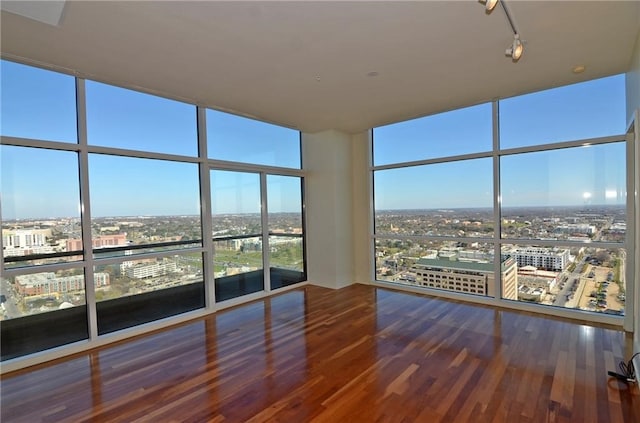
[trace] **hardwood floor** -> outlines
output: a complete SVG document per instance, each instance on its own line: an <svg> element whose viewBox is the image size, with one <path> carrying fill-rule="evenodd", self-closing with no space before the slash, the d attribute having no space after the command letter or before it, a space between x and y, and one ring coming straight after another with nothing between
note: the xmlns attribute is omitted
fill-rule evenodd
<svg viewBox="0 0 640 423"><path fill-rule="evenodd" d="M173 328L4 376L1 381L1 421L10 422L285 422L640 422L640 394L637 386L630 388L607 377L606 372L631 355L631 336L611 328L587 326L568 321L356 285L336 291L310 286L229 310Z"/></svg>

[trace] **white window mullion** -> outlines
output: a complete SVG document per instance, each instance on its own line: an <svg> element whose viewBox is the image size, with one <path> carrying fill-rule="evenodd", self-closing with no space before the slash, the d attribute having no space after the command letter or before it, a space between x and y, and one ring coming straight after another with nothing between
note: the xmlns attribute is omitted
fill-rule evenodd
<svg viewBox="0 0 640 423"><path fill-rule="evenodd" d="M85 282L85 291L87 307L89 334L89 340L96 340L98 335L97 311L94 278L94 266L92 242L89 179L87 125L85 79L76 78L76 97L79 155L80 189L80 209L85 269L84 268Z"/></svg>
<svg viewBox="0 0 640 423"><path fill-rule="evenodd" d="M206 120L206 109L198 107L197 112L198 147L199 155L199 169L200 189L201 211L201 221L202 239L204 251L202 256L203 262L203 275L205 287L205 307L209 310L215 310L216 303L215 298L215 286L214 263L215 256L213 251L212 226L212 215L210 172L209 165L207 161L208 154Z"/></svg>
<svg viewBox="0 0 640 423"><path fill-rule="evenodd" d="M638 188L635 184L637 179L636 175L638 171L635 158L636 156L637 140L632 132L627 134L626 153L626 164L627 168L626 177L626 183L627 187L626 198L627 230L625 241L626 256L624 277L626 290L625 315L623 326L624 330L631 332L640 330L635 324L634 319L638 310L635 309L636 303L635 299L637 294L639 280L635 278L636 268L639 264L636 260L637 255L636 250L640 245L636 245L636 236L637 230L636 223L638 219L636 205ZM639 133L638 126L640 123L640 113L635 112L635 134Z"/></svg>
<svg viewBox="0 0 640 423"><path fill-rule="evenodd" d="M492 101L492 108L493 147L493 205L494 227L494 278L495 290L494 295L497 300L502 300L503 294L502 267L501 246L501 202L500 179L500 157L498 153L500 148L499 107L499 101Z"/></svg>
<svg viewBox="0 0 640 423"><path fill-rule="evenodd" d="M264 289L267 293L271 292L270 265L270 254L269 231L268 209L267 174L261 171L260 176L261 209L262 240L264 285Z"/></svg>
<svg viewBox="0 0 640 423"><path fill-rule="evenodd" d="M369 129L367 136L367 153L368 175L368 189L370 194L369 197L369 206L368 227L370 236L369 241L369 256L371 259L369 267L369 281L376 281L376 248L375 244L377 239L375 231L375 199L374 174L373 151L373 129Z"/></svg>

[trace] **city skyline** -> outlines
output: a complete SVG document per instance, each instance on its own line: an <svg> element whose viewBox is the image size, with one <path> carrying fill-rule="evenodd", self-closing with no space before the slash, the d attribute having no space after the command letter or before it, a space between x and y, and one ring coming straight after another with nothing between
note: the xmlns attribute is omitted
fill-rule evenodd
<svg viewBox="0 0 640 423"><path fill-rule="evenodd" d="M593 208L608 207L620 208L626 210L626 204L589 204L588 206L582 205L523 206L503 207L502 210L533 210L537 209L541 210L566 209L579 209L582 211L589 211ZM483 211L492 212L493 208L491 205L486 207L444 207L422 208L400 208L376 209L375 213L398 212L415 212L419 211L432 212L452 212L468 210L469 211ZM92 218L97 219L128 218L138 218L142 219L158 217L200 217L201 213L191 214L126 214L114 215L92 216ZM43 216L16 218L8 219L3 217L3 221L10 222L47 220L52 219L75 219L80 220L80 217L62 216ZM235 215L240 216L259 216L262 212L220 212L216 213L212 213L212 216L231 216ZM270 212L269 214L297 214L299 210L285 211Z"/></svg>

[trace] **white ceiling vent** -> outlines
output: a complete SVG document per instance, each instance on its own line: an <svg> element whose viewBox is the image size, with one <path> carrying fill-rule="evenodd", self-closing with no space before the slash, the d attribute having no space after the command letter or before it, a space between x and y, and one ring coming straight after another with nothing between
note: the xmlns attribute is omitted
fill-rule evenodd
<svg viewBox="0 0 640 423"><path fill-rule="evenodd" d="M15 14L44 23L54 26L58 26L61 20L63 11L65 4L65 0L52 0L48 1L0 1L0 9Z"/></svg>

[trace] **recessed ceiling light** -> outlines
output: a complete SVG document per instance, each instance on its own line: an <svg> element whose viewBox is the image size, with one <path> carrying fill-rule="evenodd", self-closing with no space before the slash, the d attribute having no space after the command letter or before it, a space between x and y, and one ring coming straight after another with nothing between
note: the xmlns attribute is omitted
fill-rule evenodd
<svg viewBox="0 0 640 423"><path fill-rule="evenodd" d="M575 74L579 74L585 71L586 67L583 65L577 65L572 68L572 72Z"/></svg>

